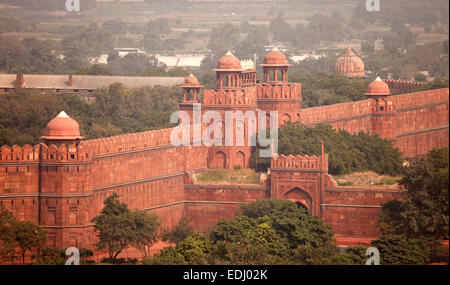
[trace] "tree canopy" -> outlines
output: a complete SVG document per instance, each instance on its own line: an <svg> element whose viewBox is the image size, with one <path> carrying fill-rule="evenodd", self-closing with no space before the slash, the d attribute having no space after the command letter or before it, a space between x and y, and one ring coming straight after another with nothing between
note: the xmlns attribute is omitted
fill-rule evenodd
<svg viewBox="0 0 450 285"><path fill-rule="evenodd" d="M381 138L377 135L371 135L367 133L361 132L357 134L351 134L344 130L335 130L329 125L318 125L314 127L307 127L298 123L287 123L280 127L278 138L278 154L291 155L321 155L321 141L323 140L325 144L325 151L329 156L329 173L335 175L345 174L353 172L370 170L382 174L386 174L395 175L399 174L402 168L402 160L400 151L392 146L391 142ZM258 148L256 148L251 157L250 161L252 167L258 170L264 170L270 167L270 160L265 158L260 158Z"/></svg>
<svg viewBox="0 0 450 285"><path fill-rule="evenodd" d="M79 123L81 134L89 139L105 137L127 133L140 132L155 129L159 129L171 126L169 122L170 116L177 109L182 97L181 88L156 86L152 88L129 89L118 83L105 88L97 90L93 95L96 99L94 103L89 104L76 95L68 94L43 93L36 90L28 90L24 89L6 93L0 97L0 106L8 106L8 108L0 108L0 145L12 145L37 144L44 131L46 124L62 110L66 112Z"/></svg>
<svg viewBox="0 0 450 285"><path fill-rule="evenodd" d="M95 223L94 228L99 234L99 239L95 246L101 251L104 250L108 251L109 259L114 262L123 250L133 245L145 252L157 240L157 231L160 224L159 218L155 214L150 214L140 211L130 211L126 204L120 202L115 192L104 201L105 206L99 215L91 220Z"/></svg>
<svg viewBox="0 0 450 285"><path fill-rule="evenodd" d="M383 213L380 218L379 223L381 230L387 234L402 234L408 238L431 238L438 239L443 238L448 239L449 225L449 162L448 157L450 151L446 148L434 149L428 153L426 157L418 157L410 159L409 166L404 167L401 183L406 189L405 198L401 201L392 201L383 205Z"/></svg>

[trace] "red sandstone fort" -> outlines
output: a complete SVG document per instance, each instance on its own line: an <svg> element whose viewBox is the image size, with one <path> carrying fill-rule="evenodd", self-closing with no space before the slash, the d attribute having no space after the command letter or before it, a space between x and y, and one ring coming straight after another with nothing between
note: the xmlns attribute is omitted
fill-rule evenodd
<svg viewBox="0 0 450 285"><path fill-rule="evenodd" d="M272 158L270 175L262 185L199 185L193 183L192 174L211 168L232 168L236 165L248 168L251 146L234 147L224 146L173 146L170 142L171 129L166 129L84 141L80 135L78 123L63 112L48 123L43 140L47 142L34 146L3 146L0 150L0 202L20 220L33 220L48 231L48 246L92 248L96 238L91 220L100 213L104 200L114 191L130 208L155 212L161 217L164 227L173 227L181 217L188 217L197 230L208 231L219 218L231 218L237 213L238 204L262 198L288 199L305 206L311 215L318 216L334 229L339 242L349 238L364 240L378 236L375 223L384 202L401 197L401 189L337 187L328 174L328 157L323 147L321 156L292 156L276 155ZM354 133L361 131L378 134L400 149L404 157L423 155L433 148L449 145L449 89L444 89L407 93L418 84L411 82L375 80L369 87L366 100L313 108L302 109L301 84L288 82L288 61L283 53L275 49L266 54L263 64L263 79L258 81L254 62L241 61L229 52L216 64L217 86L212 90L204 90L203 102L199 102L202 87L194 76L188 76L183 84L184 98L179 109L192 113L193 104L201 103L202 111L216 111L222 114L226 111L278 111L280 125L287 121L300 122L308 126L325 124ZM364 77L364 63L348 48L336 64L336 73L351 77ZM236 123L236 127L244 127L244 135L248 137L247 120ZM77 77L72 77L69 84L76 85ZM18 83L24 85L24 76L20 75ZM390 95L393 88L402 95Z"/></svg>

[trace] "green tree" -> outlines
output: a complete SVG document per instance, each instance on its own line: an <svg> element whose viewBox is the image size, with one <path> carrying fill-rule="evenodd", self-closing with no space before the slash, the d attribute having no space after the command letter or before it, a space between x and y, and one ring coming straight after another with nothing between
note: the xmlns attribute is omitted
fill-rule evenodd
<svg viewBox="0 0 450 285"><path fill-rule="evenodd" d="M171 31L171 27L172 25L169 19L165 18L157 18L159 19L151 20L147 25L147 31L150 32L158 34L159 36L163 36L169 34Z"/></svg>
<svg viewBox="0 0 450 285"><path fill-rule="evenodd" d="M106 64L95 64L88 67L83 67L77 70L76 74L79 75L112 75Z"/></svg>
<svg viewBox="0 0 450 285"><path fill-rule="evenodd" d="M0 255L4 261L8 261L13 263L17 259L16 250L15 252L16 243L12 231L12 227L17 221L11 212L7 211L4 206L0 205L0 245L1 243L0 251Z"/></svg>
<svg viewBox="0 0 450 285"><path fill-rule="evenodd" d="M364 265L368 257L368 256L365 255L367 248L366 246L353 246L347 248L344 253L341 254L337 254L333 256L329 259L328 264L335 265Z"/></svg>
<svg viewBox="0 0 450 285"><path fill-rule="evenodd" d="M61 45L66 57L70 57L74 56L74 51L77 56L79 56L82 61L87 62L94 57L96 57L111 50L114 45L115 40L113 35L109 32L101 28L95 24L90 24L86 29L77 34L73 35L69 35L63 38Z"/></svg>
<svg viewBox="0 0 450 285"><path fill-rule="evenodd" d="M67 257L64 249L51 247L44 247L41 251L38 259L36 263L39 265L64 265L66 261Z"/></svg>
<svg viewBox="0 0 450 285"><path fill-rule="evenodd" d="M432 243L423 239L408 239L403 236L397 235L390 235L386 236L383 236L372 242L372 245L378 249L380 253L380 264L385 265L422 265L429 262L433 249Z"/></svg>
<svg viewBox="0 0 450 285"><path fill-rule="evenodd" d="M381 138L377 135L374 136L367 133L361 132L356 135L351 134L344 130L335 130L329 125L318 125L314 127L307 127L297 123L289 123L283 125L279 130L279 138L278 153L288 155L290 154L295 155L321 155L321 141L325 141L325 148L326 152L329 156L329 172L334 175L349 173L357 171L374 171L380 174L386 174L395 175L399 174L402 168L402 160L400 151L392 146L391 142ZM270 160L264 160L259 157L259 149L256 147L250 159L251 167L263 170L270 166Z"/></svg>
<svg viewBox="0 0 450 285"><path fill-rule="evenodd" d="M11 225L11 233L14 238L16 245L20 248L22 260L23 265L25 262L25 257L26 253L34 248L39 249L46 239L46 231L41 227L37 225L31 221L17 221Z"/></svg>
<svg viewBox="0 0 450 285"><path fill-rule="evenodd" d="M405 199L400 202L394 201L388 203L384 205L382 214L379 220L379 226L384 233L402 234L409 238L430 238L439 239L444 238L448 239L449 225L449 215L448 211L449 205L449 162L448 158L449 152L447 147L431 150L424 159L419 157L410 160L409 165L404 168L402 180L400 182L406 189Z"/></svg>
<svg viewBox="0 0 450 285"><path fill-rule="evenodd" d="M99 239L95 246L100 250L107 250L109 255L109 259L115 262L119 254L125 249L132 245L137 245L143 248L150 246L154 241L156 237L156 231L160 221L154 216L147 216L144 212L130 211L125 203L120 203L118 193L114 193L104 200L105 207L102 210L100 215L92 219L95 224L94 229L99 232Z"/></svg>
<svg viewBox="0 0 450 285"><path fill-rule="evenodd" d="M163 241L167 241L175 244L179 244L180 242L185 240L188 236L191 236L194 232L194 228L190 225L189 225L191 221L188 218L184 217L179 220L177 224L174 228L170 230L165 228L162 232L161 236Z"/></svg>
<svg viewBox="0 0 450 285"><path fill-rule="evenodd" d="M284 17L282 13L278 13L277 17L270 22L269 29L272 34L274 39L277 40L285 42L289 41L292 35L292 27L287 23L286 22Z"/></svg>
<svg viewBox="0 0 450 285"><path fill-rule="evenodd" d="M102 28L113 34L122 34L127 32L128 30L128 24L119 19L111 19L113 20L108 20L104 22L103 21Z"/></svg>
<svg viewBox="0 0 450 285"><path fill-rule="evenodd" d="M144 265L187 265L187 263L183 255L178 252L176 248L170 246L163 249L157 254L153 255L151 259L144 259L143 262Z"/></svg>
<svg viewBox="0 0 450 285"><path fill-rule="evenodd" d="M277 264L288 258L289 252L287 241L278 234L272 226L272 222L268 216L260 217L256 219L241 215L231 220L221 220L217 222L215 229L211 235L216 244L215 255L222 259L234 264Z"/></svg>
<svg viewBox="0 0 450 285"><path fill-rule="evenodd" d="M322 220L311 216L307 213L305 209L299 207L291 201L287 200L261 199L251 203L241 205L240 209L243 215L254 219L266 216L270 218L271 224L277 234L286 239L291 248L296 248L300 245L310 246L316 248L323 247L332 243L334 234L329 226L324 225Z"/></svg>
<svg viewBox="0 0 450 285"><path fill-rule="evenodd" d="M210 264L213 262L211 257L212 247L211 243L208 237L200 233L195 232L184 240L179 243L176 248L178 252L182 255L188 264L193 265L205 265Z"/></svg>
<svg viewBox="0 0 450 285"><path fill-rule="evenodd" d="M158 229L161 223L160 219L157 215L153 213L149 214L145 212L141 211L132 211L133 220L135 228L134 229L136 237L133 243L134 246L144 252L145 256L148 256L151 247L158 239Z"/></svg>

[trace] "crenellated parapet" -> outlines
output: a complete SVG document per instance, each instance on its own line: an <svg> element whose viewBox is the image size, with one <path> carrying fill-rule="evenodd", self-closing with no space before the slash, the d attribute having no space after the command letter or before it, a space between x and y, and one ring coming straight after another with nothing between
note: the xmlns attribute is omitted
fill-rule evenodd
<svg viewBox="0 0 450 285"><path fill-rule="evenodd" d="M328 169L328 155L321 156L311 155L313 156L306 155L300 156L302 155L283 155L285 154L280 155L276 154L271 161L271 168L284 169L289 169L287 168L296 169L316 169L321 170Z"/></svg>
<svg viewBox="0 0 450 285"><path fill-rule="evenodd" d="M172 128L162 129L138 133L128 134L104 138L84 141L79 144L88 148L93 156L98 156L118 153L123 152L128 152L137 150L150 148L171 145L170 136Z"/></svg>
<svg viewBox="0 0 450 285"><path fill-rule="evenodd" d="M449 88L442 88L444 89L439 89L423 91L392 96L390 98L394 103L397 109L405 109L419 106L434 105L432 104L447 103L448 105L449 97Z"/></svg>
<svg viewBox="0 0 450 285"><path fill-rule="evenodd" d="M288 83L280 85L274 85L266 83L257 84L257 99L260 100L302 100L301 94L301 90L302 86L300 83Z"/></svg>
<svg viewBox="0 0 450 285"><path fill-rule="evenodd" d="M306 125L311 125L323 123L330 123L348 118L349 119L353 117L358 118L365 115L370 116L373 110L373 101L368 99L369 100L365 100L354 102L349 102L325 106L309 108L301 110L301 122ZM364 128L367 126L363 126Z"/></svg>
<svg viewBox="0 0 450 285"><path fill-rule="evenodd" d="M252 105L256 105L256 89L251 87L235 90L204 90L204 105L220 105L239 106Z"/></svg>
<svg viewBox="0 0 450 285"><path fill-rule="evenodd" d="M58 145L53 144L47 145L42 143L40 144L41 148L41 161L50 162L70 163L73 162L86 162L90 160L89 150L87 146L73 144L69 145L62 144Z"/></svg>
<svg viewBox="0 0 450 285"><path fill-rule="evenodd" d="M397 80L393 80L385 79L384 82L388 84L389 88L391 89L393 93L397 94L410 92L415 89L422 86L426 85L426 83L425 82L411 81Z"/></svg>
<svg viewBox="0 0 450 285"><path fill-rule="evenodd" d="M4 163L11 162L39 162L40 145L32 146L27 144L22 147L17 145L12 146L12 147L5 145L0 148L0 162Z"/></svg>
<svg viewBox="0 0 450 285"><path fill-rule="evenodd" d="M53 144L47 145L42 143L37 145L33 146L27 144L22 147L17 145L11 147L6 145L2 146L0 150L0 163L25 163L45 161L64 162L68 162L89 161L89 151L85 146L73 144L69 145L62 144L58 145Z"/></svg>

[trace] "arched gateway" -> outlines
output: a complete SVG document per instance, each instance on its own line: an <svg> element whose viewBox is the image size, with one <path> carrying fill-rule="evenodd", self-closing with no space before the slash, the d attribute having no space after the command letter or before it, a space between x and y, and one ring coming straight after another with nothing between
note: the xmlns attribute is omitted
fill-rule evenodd
<svg viewBox="0 0 450 285"><path fill-rule="evenodd" d="M312 214L313 206L312 199L310 195L305 191L297 187L289 191L284 195L283 199L292 201L300 207L304 207L308 212L310 214Z"/></svg>

